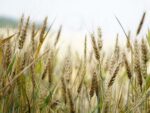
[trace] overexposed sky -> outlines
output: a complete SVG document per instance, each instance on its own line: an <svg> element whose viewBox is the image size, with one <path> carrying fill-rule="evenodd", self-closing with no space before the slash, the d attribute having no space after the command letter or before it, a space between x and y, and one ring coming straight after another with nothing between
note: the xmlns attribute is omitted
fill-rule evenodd
<svg viewBox="0 0 150 113"><path fill-rule="evenodd" d="M109 41L111 43L109 39L113 37L115 37L116 33L118 33L123 37L124 37L123 33L119 25L115 19L115 15L119 18L123 25L126 30L126 31L131 30L133 34L135 34L138 24L144 11L147 11L146 20L141 34L146 32L146 31L150 24L150 0L0 0L0 15L11 16L19 19L23 12L26 16L30 15L32 20L38 21L42 21L46 15L47 16L49 17L49 24L55 18L56 18L55 27L61 24L63 24L64 30L64 32L76 35L74 37L79 36L84 36L84 34L95 29L99 25L102 29L103 35L105 39Z"/></svg>

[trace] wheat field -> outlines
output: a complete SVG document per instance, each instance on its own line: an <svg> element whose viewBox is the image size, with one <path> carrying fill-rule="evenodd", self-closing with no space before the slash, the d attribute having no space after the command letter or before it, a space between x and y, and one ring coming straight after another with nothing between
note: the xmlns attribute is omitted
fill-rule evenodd
<svg viewBox="0 0 150 113"><path fill-rule="evenodd" d="M100 27L95 31L85 35L84 46L83 53L78 53L70 46L66 46L66 51L63 56L59 54L61 47L60 38L63 31L63 26L61 26L57 32L56 37L52 39L50 34L54 23L48 26L48 17L45 18L42 25L38 28L34 23L30 21L30 17L25 17L22 14L17 30L13 30L3 29L8 33L0 36L0 113L150 113L150 77L149 68L150 64L149 60L150 34L149 30L141 40L135 37L134 41L131 41L130 33L126 33L117 17L116 18L126 37L126 46L122 46L118 43L119 37L117 34L114 47L108 52L106 52L103 47L104 45L102 31ZM144 13L137 29L136 36L140 34L146 13ZM87 45L91 45L91 51L87 50ZM92 43L86 43L88 39Z"/></svg>

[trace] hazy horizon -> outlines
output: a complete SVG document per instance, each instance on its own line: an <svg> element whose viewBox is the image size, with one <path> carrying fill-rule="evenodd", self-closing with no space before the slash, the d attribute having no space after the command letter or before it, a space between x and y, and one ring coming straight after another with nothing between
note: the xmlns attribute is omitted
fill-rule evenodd
<svg viewBox="0 0 150 113"><path fill-rule="evenodd" d="M54 23L53 29L57 29L62 23L63 27L63 33L65 37L70 40L74 43L76 43L75 45L82 42L83 41L79 41L84 39L85 34L89 34L90 32L95 31L97 27L101 27L104 41L107 41L107 44L110 44L115 37L118 32L120 37L122 37L121 40L125 39L125 37L120 27L115 18L116 15L120 20L124 27L127 33L130 29L132 33L133 34L131 34L134 39L135 33L142 15L145 10L147 12L145 22L141 32L140 37L144 37L150 22L150 12L149 14L150 6L149 8L150 1L148 0L93 0L41 0L12 0L14 1L6 0L1 0L1 4L0 5L1 9L0 11L0 15L7 16L19 19L22 14L24 13L25 17L30 16L32 20L38 22L42 22L46 15L47 17L48 15L48 21L49 25L56 17L55 25Z"/></svg>

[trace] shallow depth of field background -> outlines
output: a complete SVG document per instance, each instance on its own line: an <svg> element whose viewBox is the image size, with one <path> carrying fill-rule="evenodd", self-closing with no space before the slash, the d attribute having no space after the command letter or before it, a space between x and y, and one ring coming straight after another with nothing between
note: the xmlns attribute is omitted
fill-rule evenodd
<svg viewBox="0 0 150 113"><path fill-rule="evenodd" d="M0 113L150 113L150 28L150 0L0 0Z"/></svg>
<svg viewBox="0 0 150 113"><path fill-rule="evenodd" d="M104 46L111 47L112 43L116 36L116 33L120 33L119 34L122 40L126 39L120 27L115 19L115 15L119 18L123 25L126 31L132 30L132 39L135 35L134 32L138 26L141 17L144 11L149 11L150 9L150 1L148 0L12 0L1 0L0 7L0 16L3 17L7 17L15 19L19 19L23 12L26 16L30 16L32 20L38 22L36 23L41 23L45 16L49 16L48 21L49 25L56 18L55 23L53 27L53 30L58 30L60 24L64 25L63 26L63 30L62 35L64 37L64 41L62 41L69 44L71 43L73 47L77 50L83 46L84 35L95 30L98 26L102 28L103 38L105 42L107 41ZM143 27L141 33L139 37L144 36L149 26L150 16L149 12L147 12L147 16Z"/></svg>

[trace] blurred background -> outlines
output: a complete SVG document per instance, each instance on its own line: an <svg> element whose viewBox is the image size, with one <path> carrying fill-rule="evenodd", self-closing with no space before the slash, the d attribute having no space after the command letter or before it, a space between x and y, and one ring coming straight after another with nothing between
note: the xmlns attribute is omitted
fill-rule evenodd
<svg viewBox="0 0 150 113"><path fill-rule="evenodd" d="M119 19L127 33L130 29L132 33L131 35L133 39L135 37L135 33L139 23L142 15L145 10L146 12L146 16L145 23L139 36L140 37L144 37L144 35L149 27L150 23L150 1L148 0L1 0L0 7L0 27L16 27L19 19L23 13L26 16L30 16L32 21L34 21L38 24L39 24L44 20L45 16L48 16L48 20L49 24L55 19L56 19L53 27L53 30L58 30L59 26L63 24L63 31L62 35L65 39L64 42L66 42L70 43L77 49L79 49L81 44L83 45L83 42L85 34L89 34L89 33L94 31L97 27L101 27L103 36L103 40L108 42L104 44L111 45L112 43L112 39L113 41L115 37L118 32L121 41L125 39L125 37L123 33L121 28L115 18L116 15Z"/></svg>

